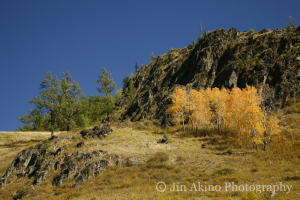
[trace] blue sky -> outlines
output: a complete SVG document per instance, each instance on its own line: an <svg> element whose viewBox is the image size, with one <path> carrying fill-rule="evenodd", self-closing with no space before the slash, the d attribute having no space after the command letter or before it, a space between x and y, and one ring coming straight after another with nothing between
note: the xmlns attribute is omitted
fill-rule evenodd
<svg viewBox="0 0 300 200"><path fill-rule="evenodd" d="M241 31L268 29L285 28L285 23L290 15L300 24L300 1L255 0L247 1L240 0L236 1L221 1L165 0L161 1L151 0L115 0L111 1L105 0L21 0L0 0L0 110L0 131L11 131L23 124L17 118L34 108L26 101L40 94L39 86L46 72L50 71L61 79L63 72L69 71L75 81L78 81L85 94L90 95L98 94L95 81L101 73L104 66L111 72L112 76L118 87L122 87L122 79L134 71L135 61L140 65L149 63L152 51L156 56L168 52L171 48L182 48L190 44L194 38L196 42L201 20L204 30L214 30L220 28L228 29L234 27Z"/></svg>

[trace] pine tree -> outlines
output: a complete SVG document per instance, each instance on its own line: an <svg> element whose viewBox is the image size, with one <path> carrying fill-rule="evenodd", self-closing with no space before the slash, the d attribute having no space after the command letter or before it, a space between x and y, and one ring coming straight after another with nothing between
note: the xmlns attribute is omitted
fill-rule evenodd
<svg viewBox="0 0 300 200"><path fill-rule="evenodd" d="M123 80L122 84L123 86L123 91L127 86L128 84L130 79L128 78L130 77L125 77Z"/></svg>
<svg viewBox="0 0 300 200"><path fill-rule="evenodd" d="M44 116L49 113L49 118L51 134L51 138L54 134L54 131L56 127L56 123L59 116L61 112L61 107L59 99L59 94L61 87L61 83L56 76L54 79L51 72L47 72L45 77L40 85L40 89L42 89L39 96L33 97L35 98L28 101L30 104L34 104L36 110L42 114Z"/></svg>
<svg viewBox="0 0 300 200"><path fill-rule="evenodd" d="M25 123L25 126L18 129L23 130L46 131L51 131L51 135L52 137L55 130L69 130L73 127L76 127L84 117L88 117L87 108L88 104L87 97L83 94L78 82L73 81L71 76L69 72L63 73L64 77L61 81L56 77L54 79L51 72L48 72L40 85L41 93L40 91L40 96L34 97L34 99L30 99L28 102L34 105L34 109L29 111L29 114L20 117L21 122ZM85 107L83 107L84 103L85 101Z"/></svg>
<svg viewBox="0 0 300 200"><path fill-rule="evenodd" d="M135 98L136 89L133 84L133 82L134 81L130 80L128 85L128 89L126 93L125 92L125 96L127 100L127 104L130 105L132 104Z"/></svg>
<svg viewBox="0 0 300 200"><path fill-rule="evenodd" d="M88 100L88 106L89 120L91 123L95 123L99 121L105 113L104 112L104 108L105 106L103 102L104 102L104 96L97 95L93 96L91 94Z"/></svg>
<svg viewBox="0 0 300 200"><path fill-rule="evenodd" d="M114 96L114 101L116 102L120 99L121 99L123 95L122 94L122 89L119 88L118 90L117 88Z"/></svg>
<svg viewBox="0 0 300 200"><path fill-rule="evenodd" d="M21 122L25 124L23 127L20 127L19 125L19 129L16 130L23 131L45 131L47 127L45 120L43 115L42 115L40 110L29 110L29 114L26 113L25 115L17 119L21 121Z"/></svg>
<svg viewBox="0 0 300 200"><path fill-rule="evenodd" d="M65 73L63 73L64 77L62 80L61 85L61 89L59 97L60 98L61 110L61 114L62 120L66 126L66 130L69 131L71 127L75 127L76 125L76 119L75 119L77 115L80 115L80 95L82 95L82 90L79 85L78 82L73 81L71 76L69 72Z"/></svg>
<svg viewBox="0 0 300 200"><path fill-rule="evenodd" d="M100 83L101 84L101 88L97 87L97 90L101 93L106 95L104 96L110 95L115 88L116 90L116 85L112 78L110 80L111 73L105 68L104 67L101 75L99 75L99 80L96 80L96 83Z"/></svg>
<svg viewBox="0 0 300 200"><path fill-rule="evenodd" d="M192 47L195 47L195 43L196 44L194 40L192 40Z"/></svg>
<svg viewBox="0 0 300 200"><path fill-rule="evenodd" d="M291 28L296 28L296 23L295 19L292 18L292 16L289 16L289 18L287 22L286 23L286 28L290 29Z"/></svg>
<svg viewBox="0 0 300 200"><path fill-rule="evenodd" d="M153 55L155 54L152 52L151 57L151 62L155 60L157 58Z"/></svg>
<svg viewBox="0 0 300 200"><path fill-rule="evenodd" d="M79 112L77 113L81 113L75 118L76 120L76 125L83 128L89 125L90 125L91 121L90 118L91 112L90 114L89 99L83 92L80 97L79 104Z"/></svg>
<svg viewBox="0 0 300 200"><path fill-rule="evenodd" d="M112 78L111 80L110 77L111 76L110 72L106 69L104 67L101 75L99 75L99 80L96 80L96 82L101 84L101 88L97 87L97 89L100 93L105 94L104 98L102 98L103 102L106 106L103 108L103 112L108 116L114 111L116 107L115 106L114 100L111 93L112 93L113 90L117 88L115 83Z"/></svg>
<svg viewBox="0 0 300 200"><path fill-rule="evenodd" d="M139 69L137 62L135 65L135 73L139 72L138 71L138 67Z"/></svg>

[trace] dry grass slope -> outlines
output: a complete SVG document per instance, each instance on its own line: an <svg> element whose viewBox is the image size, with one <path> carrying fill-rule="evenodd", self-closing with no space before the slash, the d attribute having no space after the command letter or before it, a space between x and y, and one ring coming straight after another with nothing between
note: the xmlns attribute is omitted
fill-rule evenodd
<svg viewBox="0 0 300 200"><path fill-rule="evenodd" d="M16 191L28 193L25 199L134 199L260 199L269 199L269 192L263 192L257 195L253 192L231 191L224 191L226 183L234 183L238 185L276 185L280 183L293 186L289 195L284 192L277 192L276 199L299 199L300 187L299 157L291 156L282 158L276 153L279 149L274 146L281 141L274 140L268 152L261 151L252 154L240 155L223 155L219 154L228 150L241 151L238 145L231 136L223 136L211 135L211 137L194 137L188 134L183 135L176 126L163 131L147 120L143 122L122 124L113 124L116 130L103 140L95 139L84 140L85 144L84 151L90 151L99 149L116 154L121 158L138 156L140 165L134 166L129 165L122 167L112 167L107 171L88 181L84 185L74 188L70 187L73 183L67 182L58 187L52 186L52 181L55 174L35 188L25 187L29 183L28 179L0 188L0 199L10 199ZM0 149L1 161L1 172L8 166L19 151L30 146L37 141L47 139L50 135L44 134L19 135L18 139L12 138L6 134L0 134L3 145ZM78 131L74 132L62 133L58 136L70 139L68 154L79 150L74 146L82 139ZM190 191L192 184L197 182L208 185L218 185L222 186L222 191ZM173 183L185 185L187 191L169 191ZM166 192L157 192L156 185L159 181L164 181L167 186ZM163 137L163 134L167 134L170 140L168 144L157 144L157 140ZM206 144L209 148L201 148L202 144Z"/></svg>

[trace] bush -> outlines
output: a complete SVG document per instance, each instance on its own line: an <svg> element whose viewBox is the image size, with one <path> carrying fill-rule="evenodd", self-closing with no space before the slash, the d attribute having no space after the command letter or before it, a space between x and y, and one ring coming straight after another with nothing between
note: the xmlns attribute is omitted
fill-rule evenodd
<svg viewBox="0 0 300 200"><path fill-rule="evenodd" d="M300 177L299 176L295 176L291 177L288 176L283 180L288 181L300 181Z"/></svg>
<svg viewBox="0 0 300 200"><path fill-rule="evenodd" d="M215 175L229 175L234 173L234 170L233 169L225 168L220 170L215 171L212 175L214 176Z"/></svg>
<svg viewBox="0 0 300 200"><path fill-rule="evenodd" d="M163 152L158 152L154 154L154 156L149 159L148 162L156 161L157 162L165 162L169 160L169 155Z"/></svg>
<svg viewBox="0 0 300 200"><path fill-rule="evenodd" d="M186 161L186 158L183 156L182 155L178 155L176 161Z"/></svg>

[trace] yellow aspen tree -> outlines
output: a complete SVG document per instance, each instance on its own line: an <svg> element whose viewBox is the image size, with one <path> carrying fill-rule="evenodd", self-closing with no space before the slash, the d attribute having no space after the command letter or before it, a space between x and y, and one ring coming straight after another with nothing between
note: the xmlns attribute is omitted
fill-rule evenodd
<svg viewBox="0 0 300 200"><path fill-rule="evenodd" d="M268 138L265 138L265 143L264 150L269 146L271 141L271 137L279 134L280 133L280 129L279 120L276 116L270 116L267 120L265 124L266 124L266 131L267 135L265 136Z"/></svg>
<svg viewBox="0 0 300 200"><path fill-rule="evenodd" d="M185 90L181 89L177 89L174 93L172 97L172 103L173 103L172 107L170 107L169 111L172 116L178 121L182 121L183 125L183 132L185 132L185 120L188 119L188 110L187 95Z"/></svg>
<svg viewBox="0 0 300 200"><path fill-rule="evenodd" d="M214 118L216 121L218 132L220 132L220 131L226 111L226 100L228 97L228 93L227 89L223 88L221 89L223 90L219 90L219 88L213 88L211 91L211 95L209 95L210 101L212 103L212 107L214 111Z"/></svg>
<svg viewBox="0 0 300 200"><path fill-rule="evenodd" d="M206 126L210 124L211 116L211 112L209 104L209 99L205 97L205 91L203 90L198 91L194 90L192 90L190 95L191 97L191 103L192 113L190 117L195 122L196 128L197 129L199 128L197 127L202 127L206 134Z"/></svg>
<svg viewBox="0 0 300 200"><path fill-rule="evenodd" d="M258 95L257 91L254 87L248 86L242 92L244 98L243 99L245 103L247 106L244 112L245 116L245 120L244 122L245 128L248 132L250 137L255 145L257 150L258 150L258 145L259 143L263 143L264 132L265 130L262 123L263 119L263 113L261 107L260 107L262 100L261 96Z"/></svg>
<svg viewBox="0 0 300 200"><path fill-rule="evenodd" d="M198 114L197 116L198 112L197 98L198 92L195 90L191 90L188 96L189 100L188 105L189 103L189 119L192 125L193 133L195 130L193 129L196 129L197 131L198 125L197 120Z"/></svg>
<svg viewBox="0 0 300 200"><path fill-rule="evenodd" d="M192 94L191 96L193 89L189 91L186 91L187 109L187 117L192 127L192 131L194 131L195 122L194 118L192 118L193 109L192 106L193 108L192 101ZM191 132L191 127L190 130Z"/></svg>
<svg viewBox="0 0 300 200"><path fill-rule="evenodd" d="M226 113L224 119L226 126L230 127L237 133L239 133L241 140L243 135L244 129L243 123L245 119L244 115L245 107L246 107L244 102L242 92L240 88L234 88L231 90L226 102Z"/></svg>

